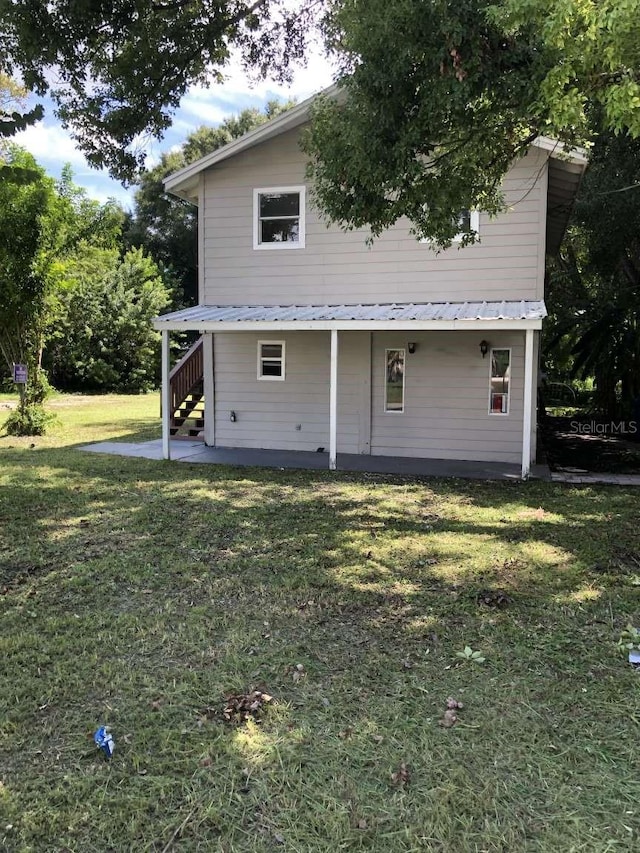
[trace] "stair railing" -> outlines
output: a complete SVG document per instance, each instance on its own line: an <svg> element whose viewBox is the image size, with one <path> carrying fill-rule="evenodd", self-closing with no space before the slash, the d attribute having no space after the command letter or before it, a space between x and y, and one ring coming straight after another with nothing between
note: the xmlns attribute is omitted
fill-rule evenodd
<svg viewBox="0 0 640 853"><path fill-rule="evenodd" d="M203 378L204 365L203 360L203 344L201 336L190 348L169 373L171 411L170 415L172 423L176 412L194 388Z"/></svg>

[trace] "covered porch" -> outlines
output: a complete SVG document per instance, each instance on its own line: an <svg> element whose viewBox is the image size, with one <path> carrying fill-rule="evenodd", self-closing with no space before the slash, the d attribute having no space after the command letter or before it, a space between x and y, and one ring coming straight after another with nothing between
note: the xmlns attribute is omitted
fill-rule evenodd
<svg viewBox="0 0 640 853"><path fill-rule="evenodd" d="M262 460L271 458L273 467L321 468L397 473L437 475L438 465L444 470L478 468L480 477L488 477L496 464L512 479L514 469L523 480L530 476L534 422L537 371L535 337L547 312L542 301L316 306L199 306L157 318L153 324L162 334L162 379L163 419L162 458L169 459L185 453L172 438L172 417L180 404L172 390L177 368L170 369L170 332L175 331L198 331L202 338L198 349L205 414L201 421L204 444L194 442L193 460L206 449L216 451L209 461L222 461L229 456L229 464L252 464L237 460L239 452L244 460L257 452ZM495 413L489 408L490 422L479 417L480 404L476 398L474 409L450 412L445 431L470 434L491 428L499 442L501 433L495 431L501 414L509 415L511 455L470 456L464 448L457 454L455 441L438 457L438 444L413 449L410 443L389 454L386 446L358 448L359 453L347 452L340 430L344 423L339 403L339 372L342 349L350 339L353 354L353 332L373 340L376 335L427 341L455 331L473 334L446 336L448 340L464 341L468 358L471 342L486 354L486 339L519 333L520 349L519 378L512 391L512 412ZM235 422L237 406L230 406L227 393L224 414L217 410L216 375L222 363L214 358L214 341L245 339L243 333L253 333L253 338L281 337L314 331L308 342L325 340L326 380L316 378L315 419L324 423L324 438L316 454L303 451L293 437L290 445L236 444L228 432L227 415ZM378 417L379 401L373 402L380 377L372 370L370 353L369 364L361 369L371 395L357 404L364 415ZM391 417L401 435L409 419L392 413ZM238 389L238 403L245 403L254 391ZM415 418L407 433L422 434L421 424ZM282 463L295 453L297 464ZM408 353L412 353L412 343L407 343ZM435 407L430 416L439 416ZM451 472L442 476L459 476Z"/></svg>

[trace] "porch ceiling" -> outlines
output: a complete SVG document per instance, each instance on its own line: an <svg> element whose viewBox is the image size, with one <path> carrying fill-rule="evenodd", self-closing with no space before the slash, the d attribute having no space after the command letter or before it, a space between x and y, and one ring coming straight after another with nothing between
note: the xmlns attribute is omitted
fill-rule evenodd
<svg viewBox="0 0 640 853"><path fill-rule="evenodd" d="M240 331L348 330L418 330L422 329L441 330L469 330L493 327L507 329L540 328L547 311L543 301L513 301L452 302L440 303L400 303L357 305L289 306L218 306L200 305L154 318L154 327L159 330Z"/></svg>

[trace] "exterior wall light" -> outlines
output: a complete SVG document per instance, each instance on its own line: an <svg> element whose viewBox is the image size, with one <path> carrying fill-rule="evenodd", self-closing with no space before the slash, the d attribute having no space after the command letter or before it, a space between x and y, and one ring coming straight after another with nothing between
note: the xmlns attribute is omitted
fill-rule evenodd
<svg viewBox="0 0 640 853"><path fill-rule="evenodd" d="M416 352L417 346L416 342L408 342L407 347L408 347L408 351L410 354L414 354Z"/></svg>
<svg viewBox="0 0 640 853"><path fill-rule="evenodd" d="M486 340L482 340L480 343L480 349L483 359L484 359L488 351L489 347L489 345Z"/></svg>
<svg viewBox="0 0 640 853"><path fill-rule="evenodd" d="M235 423L237 419L237 417L235 411L231 411L230 414L230 418L229 416L230 421Z"/></svg>

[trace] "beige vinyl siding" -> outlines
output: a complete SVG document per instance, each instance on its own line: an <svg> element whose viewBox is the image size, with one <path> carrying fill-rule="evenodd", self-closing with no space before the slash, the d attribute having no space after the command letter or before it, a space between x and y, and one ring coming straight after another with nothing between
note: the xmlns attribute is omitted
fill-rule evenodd
<svg viewBox="0 0 640 853"><path fill-rule="evenodd" d="M427 244L417 242L409 232L408 223L399 223L368 247L366 230L344 232L335 226L327 227L314 209L307 192L306 248L265 252L253 250L253 189L305 184L305 158L298 146L298 131L291 131L205 171L200 213L203 222L201 243L204 254L204 301L208 304L260 304L369 303L395 301L450 301L484 299L534 299L543 297L544 257L542 237L545 226L546 154L535 148L511 169L503 184L509 211L492 221L483 213L480 223L481 244L460 249L455 246L437 255Z"/></svg>
<svg viewBox="0 0 640 853"><path fill-rule="evenodd" d="M477 332L382 333L354 332L339 333L338 402L338 452L520 463L522 440L524 332L501 332L490 330L484 335L494 348L512 348L510 414L489 416L489 356L483 359L478 345L483 336ZM261 335L248 333L219 333L214 336L215 364L215 429L217 446L316 451L318 447L329 448L329 385L330 339L329 332L299 332L270 337L286 342L286 381L265 382L257 380L257 343ZM385 349L398 347L406 349L405 412L384 412ZM407 353L408 341L417 342L416 353ZM238 420L230 422L230 412L234 411Z"/></svg>
<svg viewBox="0 0 640 853"><path fill-rule="evenodd" d="M372 406L371 451L374 455L405 456L519 463L521 459L524 363L524 332L502 332L491 330L482 335L478 332L374 333L372 349ZM511 380L509 415L489 415L489 355L482 359L478 343L484 336L494 348L511 347ZM409 340L417 342L416 353L406 355L404 413L384 412L385 348L406 347Z"/></svg>
<svg viewBox="0 0 640 853"><path fill-rule="evenodd" d="M246 333L219 333L214 336L215 368L215 433L217 446L316 451L318 447L329 448L329 388L330 336L328 332L306 332L265 335ZM341 452L353 453L368 452L370 396L370 334L365 332L341 333L338 392L338 445ZM286 344L286 377L284 381L257 380L257 341L267 337L271 340L283 340ZM236 422L230 422L230 411L236 412Z"/></svg>

